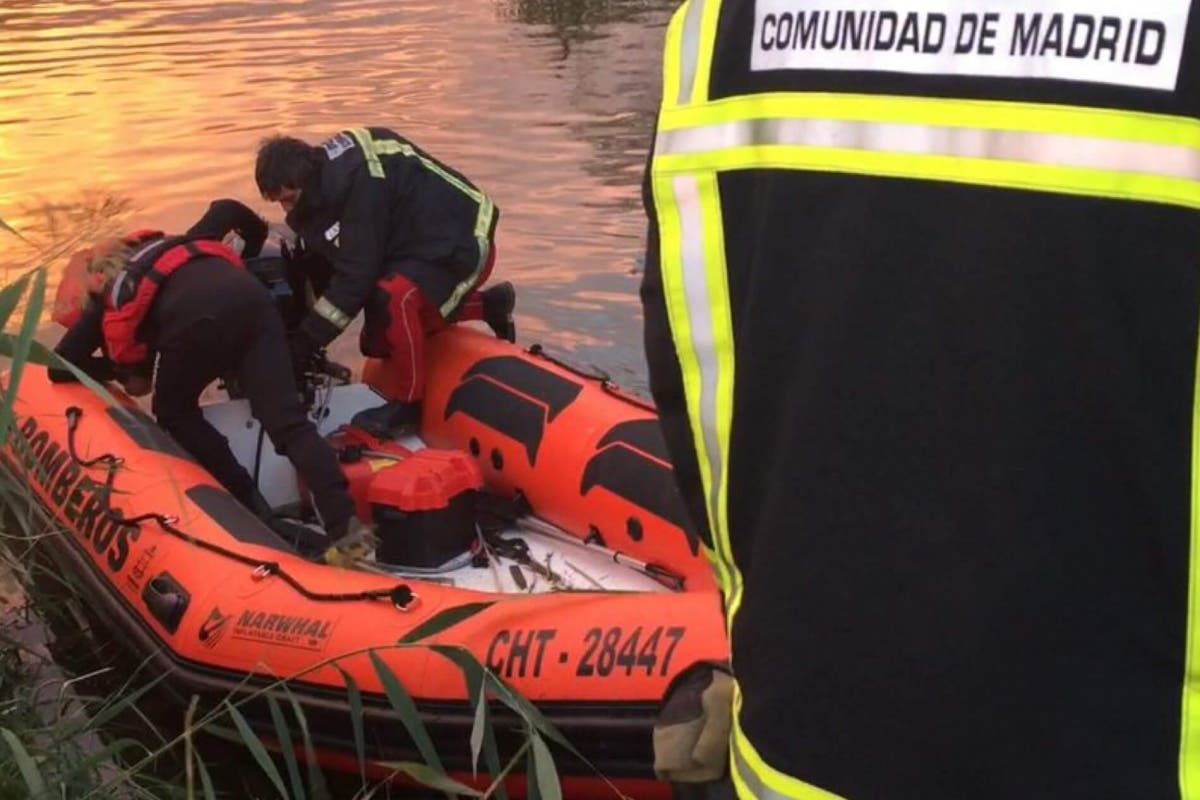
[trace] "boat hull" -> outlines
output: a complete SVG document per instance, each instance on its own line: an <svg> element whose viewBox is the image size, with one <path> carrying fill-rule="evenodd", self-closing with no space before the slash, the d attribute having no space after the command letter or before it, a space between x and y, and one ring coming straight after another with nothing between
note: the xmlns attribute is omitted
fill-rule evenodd
<svg viewBox="0 0 1200 800"><path fill-rule="evenodd" d="M332 765L357 762L346 676L361 693L369 760L412 760L418 756L388 700L380 662L412 695L448 769L469 771L468 739L474 717L471 688L458 668L431 644L467 651L543 712L606 777L639 785L637 797L652 796L652 727L671 682L688 668L728 659L720 601L706 564L665 498L622 490L619 467L641 461L639 476L662 473L661 452L645 430L653 412L582 380L574 400L550 417L543 402L543 430L537 446L464 396L463 389L507 374L543 368L537 357L513 347L504 353L475 333L438 340L422 437L435 447L460 447L480 460L490 489L508 496L520 491L536 514L582 537L598 528L606 544L686 576L685 590L636 592L573 591L536 594L486 593L414 578L335 568L305 560L245 509L126 397L112 409L82 385L50 383L41 368L27 367L17 393L14 424L3 450L3 465L30 488L36 510L52 533L43 539L135 657L155 660L172 694L183 704L194 694L213 704L232 694L263 693L244 710L262 736L274 731L265 697L300 701L324 760ZM561 773L581 782L572 796L587 797L583 784L611 797L590 768L572 757L559 756ZM524 730L518 717L496 706L501 750L515 753ZM346 422L353 406L319 421L325 433ZM445 628L415 644L401 642L432 625ZM612 432L627 422L635 437ZM360 406L380 401L371 394L361 396ZM270 687L285 678L289 694ZM617 464L596 469L598 456Z"/></svg>

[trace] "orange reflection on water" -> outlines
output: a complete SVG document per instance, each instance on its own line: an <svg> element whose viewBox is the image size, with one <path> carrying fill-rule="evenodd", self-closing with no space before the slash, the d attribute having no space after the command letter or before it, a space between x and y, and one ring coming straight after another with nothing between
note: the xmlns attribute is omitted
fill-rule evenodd
<svg viewBox="0 0 1200 800"><path fill-rule="evenodd" d="M4 0L0 16L0 217L44 243L46 218L86 204L80 197L113 197L129 205L128 221L176 231L189 225L215 197L237 197L277 222L279 210L260 199L253 182L253 154L260 138L281 130L315 142L346 125L388 124L467 175L492 195L501 209L497 279L514 279L521 292L520 308L531 334L577 327L560 340L588 347L611 343L640 352L636 277L629 273L641 253L645 224L640 205L640 179L657 100L662 32L673 0L536 0L396 2L392 0L142 0L58 2ZM0 266L28 265L32 252L0 231Z"/></svg>

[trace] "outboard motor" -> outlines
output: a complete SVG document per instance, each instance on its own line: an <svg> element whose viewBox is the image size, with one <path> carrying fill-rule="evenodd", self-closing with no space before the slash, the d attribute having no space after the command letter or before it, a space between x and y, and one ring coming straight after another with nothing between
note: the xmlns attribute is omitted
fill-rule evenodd
<svg viewBox="0 0 1200 800"><path fill-rule="evenodd" d="M306 280L297 262L290 258L286 250L277 254L269 251L265 251L257 257L245 259L246 268L259 279L275 299L277 307L288 331L294 330L303 319L308 310L307 298L305 288Z"/></svg>
<svg viewBox="0 0 1200 800"><path fill-rule="evenodd" d="M246 269L257 278L270 292L287 331L292 332L300 325L309 309L307 281L300 261L294 257L284 243L276 244L269 239L258 256L243 259ZM244 397L236 376L231 374L222 377L221 386L233 400Z"/></svg>

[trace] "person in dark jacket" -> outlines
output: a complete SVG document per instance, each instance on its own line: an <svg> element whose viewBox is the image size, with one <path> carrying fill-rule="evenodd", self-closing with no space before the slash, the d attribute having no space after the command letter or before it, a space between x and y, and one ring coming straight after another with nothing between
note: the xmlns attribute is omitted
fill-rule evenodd
<svg viewBox="0 0 1200 800"><path fill-rule="evenodd" d="M735 684L713 729L729 728L725 767L739 800L1009 800L1013 798L1187 800L1200 796L1200 81L1200 3L1112 4L1102 17L1049 0L1009 3L958 2L877 12L806 1L687 0L677 8L664 37L661 90L643 186L648 238L642 292L649 382L681 493L723 590Z"/></svg>
<svg viewBox="0 0 1200 800"><path fill-rule="evenodd" d="M168 237L152 231L100 244L87 256L92 271L101 273L103 290L89 294L81 313L55 347L56 353L98 380L120 380L132 394L147 394L157 359L152 410L159 424L245 506L266 519L271 511L248 472L233 456L227 440L203 417L198 399L210 382L229 373L236 376L253 410L278 452L289 459L313 494L316 510L332 542L325 559L334 563L362 555L374 544L372 532L354 515L355 507L334 452L307 417L291 367L284 323L267 288L241 264L238 255L218 242L233 230L245 241L243 255L257 255L267 235L267 225L247 207L231 199L212 203L207 213L181 237ZM49 378L57 383L76 379L68 369L51 369Z"/></svg>
<svg viewBox="0 0 1200 800"><path fill-rule="evenodd" d="M424 386L424 336L463 319L485 321L499 337L514 341L514 289L508 282L478 292L491 274L495 257L494 235L499 213L493 201L463 176L389 129L374 127L341 131L317 147L292 137L275 136L262 141L256 159L256 181L263 198L280 204L307 253L308 272L319 298L292 338L293 359L301 364L313 350L325 346L347 327L361 309L365 316L359 347L365 356L390 359L397 377L397 395L381 406L361 412L351 421L376 436L394 435L419 423Z"/></svg>

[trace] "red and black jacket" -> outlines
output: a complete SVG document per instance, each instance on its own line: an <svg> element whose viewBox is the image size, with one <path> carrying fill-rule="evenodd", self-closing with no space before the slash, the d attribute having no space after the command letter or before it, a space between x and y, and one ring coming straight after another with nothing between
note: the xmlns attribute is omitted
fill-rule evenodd
<svg viewBox="0 0 1200 800"><path fill-rule="evenodd" d="M156 296L165 280L183 265L197 258L218 257L240 267L245 267L237 253L219 242L208 239L184 236L165 236L161 231L140 230L124 238L124 242L135 249L126 268L117 276L106 290L102 326L105 348L109 358L120 367L142 363L147 357L149 349L141 330Z"/></svg>
<svg viewBox="0 0 1200 800"><path fill-rule="evenodd" d="M151 375L154 369L154 340L162 331L152 331L146 321L151 314L153 302L147 302L144 308L140 307L141 321L134 325L124 324L133 337L132 349L144 352L143 358L132 366L115 364L109 357L109 348L103 328L109 304L101 287L89 286L87 274L76 274L73 279L82 284L67 291L61 308L56 300L55 320L69 329L55 347L56 354L76 365L97 381L112 380L117 373ZM242 251L248 259L259 254L269 232L267 224L248 207L236 200L225 198L211 202L203 216L180 237L169 237L174 244L203 241L215 248L229 231L237 231L246 243ZM162 239L157 243L169 248L168 239L161 232L141 230L131 233L125 240L136 248L138 242L151 245L150 236ZM138 268L156 267L153 274L161 274L166 264L158 263L158 256L167 256L167 250L154 247L144 255L151 257L150 264ZM123 306L137 296L138 281L127 281L118 299ZM74 382L75 376L66 368L50 367L49 376L55 382ZM243 263L232 251L222 248L217 256L240 267ZM147 288L150 301L161 298L162 280ZM72 280L69 266L62 281ZM132 315L134 307L130 307L123 313ZM92 355L100 348L104 355ZM59 295L65 290L60 284Z"/></svg>

